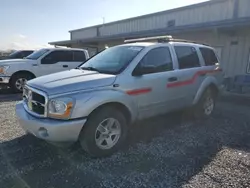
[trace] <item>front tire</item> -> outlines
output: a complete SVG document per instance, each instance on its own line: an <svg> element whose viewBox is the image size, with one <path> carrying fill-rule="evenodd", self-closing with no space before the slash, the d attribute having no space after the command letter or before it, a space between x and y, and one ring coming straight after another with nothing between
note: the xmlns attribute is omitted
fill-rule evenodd
<svg viewBox="0 0 250 188"><path fill-rule="evenodd" d="M23 88L27 81L32 79L33 78L32 75L24 73L19 73L21 74L17 74L12 77L10 84L11 89L15 92L17 93L21 93L23 90Z"/></svg>
<svg viewBox="0 0 250 188"><path fill-rule="evenodd" d="M86 125L83 129L79 137L79 141L83 149L93 157L105 157L110 155L117 151L125 141L127 134L127 128L128 130L127 122L124 115L116 109L111 107L105 107L93 113L88 120Z"/></svg>

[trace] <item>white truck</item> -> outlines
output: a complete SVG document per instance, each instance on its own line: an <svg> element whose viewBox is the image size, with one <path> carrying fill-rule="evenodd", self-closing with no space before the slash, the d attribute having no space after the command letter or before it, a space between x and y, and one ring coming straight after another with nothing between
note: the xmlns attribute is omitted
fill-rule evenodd
<svg viewBox="0 0 250 188"><path fill-rule="evenodd" d="M27 81L37 77L75 68L81 64L89 58L88 51L83 49L63 48L44 48L46 49L41 49L35 52L28 56L24 59L20 59L0 60L0 85L7 85L12 88L16 92L22 92L24 86Z"/></svg>

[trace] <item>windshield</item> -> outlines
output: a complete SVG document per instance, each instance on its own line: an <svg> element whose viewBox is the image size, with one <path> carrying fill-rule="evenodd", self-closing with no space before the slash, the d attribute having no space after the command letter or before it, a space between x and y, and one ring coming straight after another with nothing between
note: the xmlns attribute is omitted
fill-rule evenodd
<svg viewBox="0 0 250 188"><path fill-rule="evenodd" d="M115 47L109 48L100 53L93 57L83 64L83 65L79 67L83 69L95 70L99 72L111 74L117 74L123 70L138 54L144 47L140 46L117 46Z"/></svg>
<svg viewBox="0 0 250 188"><path fill-rule="evenodd" d="M28 59L36 60L44 54L50 50L46 49L42 49L37 51L36 51L31 54L30 55L25 58Z"/></svg>

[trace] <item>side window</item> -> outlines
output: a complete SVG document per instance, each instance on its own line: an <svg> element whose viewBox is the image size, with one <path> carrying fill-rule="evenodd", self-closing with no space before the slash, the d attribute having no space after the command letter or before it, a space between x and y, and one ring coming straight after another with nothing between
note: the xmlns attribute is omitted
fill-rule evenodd
<svg viewBox="0 0 250 188"><path fill-rule="evenodd" d="M206 67L207 66L211 66L216 64L217 62L218 64L218 60L213 50L212 50L208 48L200 48L201 53L205 62Z"/></svg>
<svg viewBox="0 0 250 188"><path fill-rule="evenodd" d="M77 61L82 62L86 61L86 57L84 52L82 51L75 51L73 52L74 56L74 61Z"/></svg>
<svg viewBox="0 0 250 188"><path fill-rule="evenodd" d="M179 69L184 69L188 68L199 67L200 65L199 59L195 48L190 46L175 46L175 51L178 59L179 65Z"/></svg>
<svg viewBox="0 0 250 188"><path fill-rule="evenodd" d="M54 64L58 62L68 62L73 61L73 55L72 51L54 51L52 52L43 58L42 63L43 64Z"/></svg>
<svg viewBox="0 0 250 188"><path fill-rule="evenodd" d="M160 48L153 49L146 54L139 64L141 70L142 69L147 70L149 71L145 71L145 74L147 74L161 72L173 70L173 64L172 59L169 48L167 47L158 47Z"/></svg>
<svg viewBox="0 0 250 188"><path fill-rule="evenodd" d="M20 53L20 58L22 58L26 57L26 55L25 51L24 51Z"/></svg>
<svg viewBox="0 0 250 188"><path fill-rule="evenodd" d="M32 51L23 51L22 56L25 57L26 57L32 53Z"/></svg>
<svg viewBox="0 0 250 188"><path fill-rule="evenodd" d="M16 54L15 58L23 58L23 52L20 52Z"/></svg>

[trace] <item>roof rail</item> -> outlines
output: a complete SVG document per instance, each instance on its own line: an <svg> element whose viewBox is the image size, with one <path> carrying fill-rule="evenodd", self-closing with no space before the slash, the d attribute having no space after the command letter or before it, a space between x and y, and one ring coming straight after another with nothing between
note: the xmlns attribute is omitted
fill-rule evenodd
<svg viewBox="0 0 250 188"><path fill-rule="evenodd" d="M154 42L162 43L173 42L182 42L191 43L200 44L204 45L209 46L208 44L202 43L197 42L183 39L175 39L170 35L166 35L168 36L162 36L152 37L140 38L134 39L130 39L123 41L126 43L143 42L151 42L149 41Z"/></svg>
<svg viewBox="0 0 250 188"><path fill-rule="evenodd" d="M124 41L125 43L138 42L154 41L157 42L167 42L172 39L173 39L172 36L168 35L169 36L164 36L148 37L144 38L130 39Z"/></svg>

